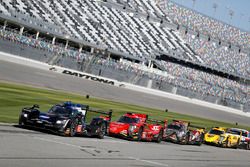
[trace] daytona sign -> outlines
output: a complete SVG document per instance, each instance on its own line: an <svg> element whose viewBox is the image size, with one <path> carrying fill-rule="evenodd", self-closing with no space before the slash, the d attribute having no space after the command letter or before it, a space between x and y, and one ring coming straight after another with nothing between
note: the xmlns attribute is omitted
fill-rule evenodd
<svg viewBox="0 0 250 167"><path fill-rule="evenodd" d="M76 72L74 72L67 70L65 70L61 73L65 74L78 77L81 78L88 79L93 81L97 81L103 83L111 85L114 85L115 84L114 81L109 80L100 78L93 76L88 75Z"/></svg>

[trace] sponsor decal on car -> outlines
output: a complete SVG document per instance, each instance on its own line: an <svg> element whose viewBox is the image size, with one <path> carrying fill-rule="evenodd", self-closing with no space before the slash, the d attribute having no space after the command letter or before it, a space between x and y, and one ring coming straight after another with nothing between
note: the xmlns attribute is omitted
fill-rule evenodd
<svg viewBox="0 0 250 167"><path fill-rule="evenodd" d="M125 135L127 135L127 130L122 130L120 133L120 134Z"/></svg>

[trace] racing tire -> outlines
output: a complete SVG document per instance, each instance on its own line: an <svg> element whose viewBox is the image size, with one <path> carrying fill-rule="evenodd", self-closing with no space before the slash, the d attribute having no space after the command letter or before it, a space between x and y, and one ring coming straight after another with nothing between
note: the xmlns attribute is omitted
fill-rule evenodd
<svg viewBox="0 0 250 167"><path fill-rule="evenodd" d="M162 141L163 135L163 130L161 129L158 136L156 140L156 143L160 143Z"/></svg>
<svg viewBox="0 0 250 167"><path fill-rule="evenodd" d="M222 144L222 147L228 148L229 146L229 139L228 136L225 142L225 144Z"/></svg>
<svg viewBox="0 0 250 167"><path fill-rule="evenodd" d="M143 127L140 127L138 131L137 137L137 141L141 141L142 139Z"/></svg>
<svg viewBox="0 0 250 167"><path fill-rule="evenodd" d="M202 133L200 139L201 143L204 143L204 133Z"/></svg>
<svg viewBox="0 0 250 167"><path fill-rule="evenodd" d="M25 126L25 122L23 120L21 116L20 115L18 123L19 127L24 127Z"/></svg>
<svg viewBox="0 0 250 167"><path fill-rule="evenodd" d="M241 139L238 139L237 144L232 148L237 149L239 148L240 140Z"/></svg>
<svg viewBox="0 0 250 167"><path fill-rule="evenodd" d="M97 135L99 139L103 139L106 132L106 127L104 123L102 123L100 127L99 131Z"/></svg>
<svg viewBox="0 0 250 167"><path fill-rule="evenodd" d="M108 126L106 130L106 135L112 137L113 136L110 132L110 130Z"/></svg>
<svg viewBox="0 0 250 167"><path fill-rule="evenodd" d="M70 137L71 137L75 136L76 132L75 124L72 122L71 123L67 125L65 129L64 128L63 132L59 133L59 135L63 136L67 137L65 136Z"/></svg>
<svg viewBox="0 0 250 167"><path fill-rule="evenodd" d="M105 135L108 135L109 127L107 122L104 123L105 127Z"/></svg>
<svg viewBox="0 0 250 167"><path fill-rule="evenodd" d="M184 144L189 144L190 133L188 131L185 137L183 145Z"/></svg>
<svg viewBox="0 0 250 167"><path fill-rule="evenodd" d="M176 132L174 132L174 133L176 140L177 141L171 141L174 143L181 144L181 142Z"/></svg>
<svg viewBox="0 0 250 167"><path fill-rule="evenodd" d="M204 134L202 133L200 137L200 139L197 143L198 146L201 146L204 142Z"/></svg>
<svg viewBox="0 0 250 167"><path fill-rule="evenodd" d="M197 146L201 146L203 142L199 141L197 142Z"/></svg>
<svg viewBox="0 0 250 167"><path fill-rule="evenodd" d="M246 146L246 150L250 150L250 142L247 142Z"/></svg>
<svg viewBox="0 0 250 167"><path fill-rule="evenodd" d="M70 125L70 132L69 136L71 137L75 136L76 132L76 128L75 123L72 122Z"/></svg>

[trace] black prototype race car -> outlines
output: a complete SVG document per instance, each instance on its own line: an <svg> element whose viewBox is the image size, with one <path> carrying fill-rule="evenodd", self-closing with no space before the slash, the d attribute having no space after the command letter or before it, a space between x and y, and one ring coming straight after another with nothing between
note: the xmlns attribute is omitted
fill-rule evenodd
<svg viewBox="0 0 250 167"><path fill-rule="evenodd" d="M106 132L112 117L112 112L106 112L90 109L88 105L76 104L69 102L63 102L65 103L55 105L47 112L42 112L38 110L39 106L38 105L34 105L28 108L23 108L20 114L19 119L19 126L29 126L37 128L40 128L54 132L60 135L67 136L83 135L84 136L95 136L99 138L103 138ZM90 114L92 112L102 115L101 116L92 118L89 125L86 122L86 117L88 113Z"/></svg>
<svg viewBox="0 0 250 167"><path fill-rule="evenodd" d="M165 141L169 141L175 143L184 144L199 145L199 146L203 143L204 135L204 129L205 128L201 127L190 125L190 123L185 121L177 120L173 120L173 122L172 123L168 125L166 132Z"/></svg>

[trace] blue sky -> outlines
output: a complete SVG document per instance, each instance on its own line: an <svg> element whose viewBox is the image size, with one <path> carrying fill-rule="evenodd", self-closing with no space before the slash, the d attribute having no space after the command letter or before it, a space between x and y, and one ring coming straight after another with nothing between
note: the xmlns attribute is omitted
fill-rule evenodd
<svg viewBox="0 0 250 167"><path fill-rule="evenodd" d="M250 0L171 0L173 1L200 12L205 14L206 15L210 16L227 23L240 28L246 31L250 32ZM229 11L233 11L233 15L231 20L230 16ZM216 13L215 11L213 5L216 4Z"/></svg>

